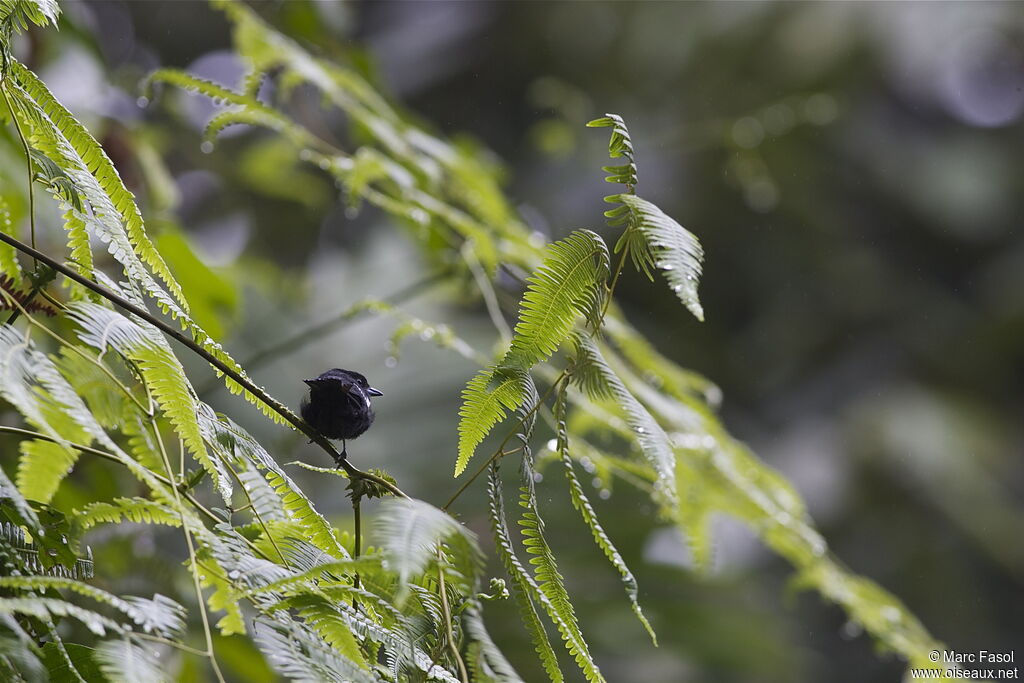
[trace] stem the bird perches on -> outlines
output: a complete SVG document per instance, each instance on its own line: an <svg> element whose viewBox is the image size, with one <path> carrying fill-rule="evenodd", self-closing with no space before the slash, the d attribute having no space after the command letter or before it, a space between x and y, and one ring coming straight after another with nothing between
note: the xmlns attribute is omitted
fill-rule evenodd
<svg viewBox="0 0 1024 683"><path fill-rule="evenodd" d="M328 453L337 464L351 477L371 481L399 497L409 497L397 486L376 475L362 471L341 457L331 442L287 407L183 333L139 306L106 287L76 272L59 261L5 233L0 231L0 240L39 261L45 263L58 272L91 290L121 308L152 324L201 357L215 368L229 377L287 421Z"/></svg>

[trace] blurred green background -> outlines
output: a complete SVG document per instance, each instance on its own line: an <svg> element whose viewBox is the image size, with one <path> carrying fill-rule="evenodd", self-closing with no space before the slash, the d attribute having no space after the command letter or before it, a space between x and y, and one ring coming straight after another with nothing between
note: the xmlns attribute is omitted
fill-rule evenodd
<svg viewBox="0 0 1024 683"><path fill-rule="evenodd" d="M581 225L602 232L607 135L583 124L609 110L625 117L635 141L642 193L700 237L708 254L700 292L708 321L694 322L665 289L629 275L618 291L627 315L666 355L711 378L723 391L722 415L729 428L796 485L837 556L900 597L936 636L956 651L1007 651L1024 644L1024 467L1022 463L1024 388L1024 6L1016 3L293 2L253 3L269 20L314 50L356 66L425 126L489 150L504 168L509 195L533 229L555 237ZM271 135L233 128L212 151L200 147L201 130L217 105L172 91L140 104L138 80L157 66L176 66L234 87L242 75L224 18L201 2L67 2L61 31L36 31L20 39L19 54L103 143L145 209L150 228L188 293L190 278L223 278L219 295L198 303L197 317L242 361L331 317L363 297L386 297L427 276L432 268L387 218L369 209L353 216L328 178L294 159L289 147ZM598 512L635 573L662 647L653 649L558 486L542 500L585 631L609 681L896 681L903 663L875 649L835 608L786 587L791 570L736 522L717 520L716 569L709 578L693 577L684 540L620 484ZM395 322L362 319L279 349L248 369L276 396L297 406L305 378L336 365L361 369L382 390L376 427L349 449L357 463L387 467L411 494L439 505L451 495L459 391L474 368L459 357L410 338L397 351L386 344ZM124 576L118 591L151 591L172 574L162 539L126 534L96 561ZM423 285L401 306L423 319L442 321L486 349L494 334L483 307L454 291ZM297 435L264 422L243 403L211 388L204 397L254 432L282 462L318 455ZM533 658L511 604L488 607L493 632L516 665ZM347 501L334 479L293 472L323 510L345 524ZM318 134L345 142L346 124L300 93L297 115ZM487 540L482 494L463 498L456 511ZM20 150L7 135L1 168L4 182L22 183ZM44 215L42 245L58 252L64 238ZM70 487L113 486L86 471ZM229 666L240 681L247 665L240 654Z"/></svg>

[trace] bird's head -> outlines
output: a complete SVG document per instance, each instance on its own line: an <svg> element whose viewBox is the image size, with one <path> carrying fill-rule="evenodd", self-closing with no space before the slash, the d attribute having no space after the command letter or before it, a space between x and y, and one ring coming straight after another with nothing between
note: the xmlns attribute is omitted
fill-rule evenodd
<svg viewBox="0 0 1024 683"><path fill-rule="evenodd" d="M357 372L337 368L333 368L314 378L302 380L313 389L335 387L345 391L350 391L354 387L358 387L368 396L382 396L383 392L370 386L365 376Z"/></svg>

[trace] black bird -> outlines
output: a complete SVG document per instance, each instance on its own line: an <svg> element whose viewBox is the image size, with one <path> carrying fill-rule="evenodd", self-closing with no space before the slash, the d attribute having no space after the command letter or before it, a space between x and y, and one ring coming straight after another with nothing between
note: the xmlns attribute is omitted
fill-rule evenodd
<svg viewBox="0 0 1024 683"><path fill-rule="evenodd" d="M310 388L309 398L303 400L299 409L303 419L328 439L342 439L343 448L339 458L346 458L345 440L357 438L371 426L375 417L369 397L381 396L382 392L370 386L365 376L357 372L337 368L333 368L312 379L303 380Z"/></svg>

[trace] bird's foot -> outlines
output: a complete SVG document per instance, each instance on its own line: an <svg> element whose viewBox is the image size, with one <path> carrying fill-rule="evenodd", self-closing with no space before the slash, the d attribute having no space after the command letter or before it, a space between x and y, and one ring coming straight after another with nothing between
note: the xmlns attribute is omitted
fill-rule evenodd
<svg viewBox="0 0 1024 683"><path fill-rule="evenodd" d="M335 455L335 462L338 467L342 467L342 461L346 460L347 456L347 451L346 446L343 440L343 446L342 450L340 454Z"/></svg>

